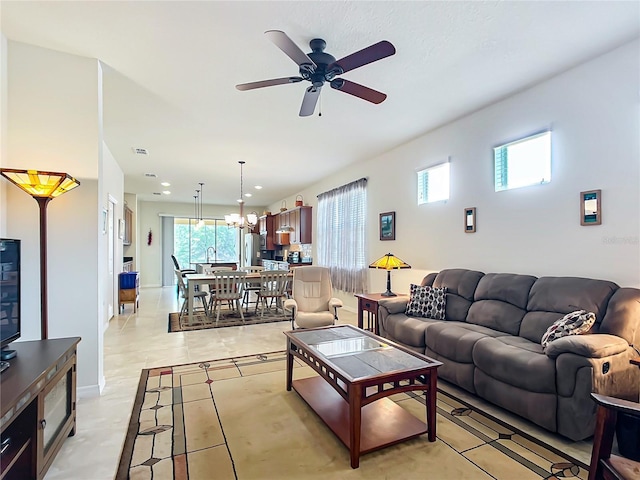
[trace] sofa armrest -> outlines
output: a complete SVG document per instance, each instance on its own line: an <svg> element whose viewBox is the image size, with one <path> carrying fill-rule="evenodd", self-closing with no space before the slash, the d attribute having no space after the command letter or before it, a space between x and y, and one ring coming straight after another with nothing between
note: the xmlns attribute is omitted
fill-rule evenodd
<svg viewBox="0 0 640 480"><path fill-rule="evenodd" d="M382 299L378 301L378 303L380 310L384 309L385 310L384 314L386 315L400 313L405 313L407 305L409 301L409 297L405 296L401 297L395 297Z"/></svg>
<svg viewBox="0 0 640 480"><path fill-rule="evenodd" d="M551 358L555 358L564 353L572 353L583 357L592 358L602 358L618 354L624 352L629 346L626 340L613 335L599 334L587 334L585 335L572 335L560 338L550 343L545 350L545 354Z"/></svg>
<svg viewBox="0 0 640 480"><path fill-rule="evenodd" d="M334 309L335 311L338 307L339 308L343 307L343 301L337 298L330 298L329 302L328 303L330 309Z"/></svg>

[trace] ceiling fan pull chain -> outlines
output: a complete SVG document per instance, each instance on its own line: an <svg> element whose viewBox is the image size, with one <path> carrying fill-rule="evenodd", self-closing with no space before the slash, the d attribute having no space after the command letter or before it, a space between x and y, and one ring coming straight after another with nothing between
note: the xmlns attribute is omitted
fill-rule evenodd
<svg viewBox="0 0 640 480"><path fill-rule="evenodd" d="M322 95L321 91L319 95L319 112L318 116L321 117L322 115Z"/></svg>

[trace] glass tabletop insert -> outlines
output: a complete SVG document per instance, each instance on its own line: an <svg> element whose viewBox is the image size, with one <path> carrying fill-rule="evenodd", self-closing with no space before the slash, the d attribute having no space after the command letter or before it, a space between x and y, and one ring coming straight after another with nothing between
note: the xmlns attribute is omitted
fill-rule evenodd
<svg viewBox="0 0 640 480"><path fill-rule="evenodd" d="M354 328L343 326L328 329L294 332L292 336L303 342L313 351L341 370L353 379L376 375L389 372L414 368L423 368L430 363L412 355Z"/></svg>

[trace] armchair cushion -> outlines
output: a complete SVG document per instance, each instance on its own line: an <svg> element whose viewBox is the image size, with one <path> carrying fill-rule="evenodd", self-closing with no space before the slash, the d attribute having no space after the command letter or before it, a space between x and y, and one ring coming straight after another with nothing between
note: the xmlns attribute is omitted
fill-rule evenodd
<svg viewBox="0 0 640 480"><path fill-rule="evenodd" d="M441 320L445 320L445 310L446 306L445 301L446 287L433 287L410 284L410 299L406 311L406 316L422 317Z"/></svg>
<svg viewBox="0 0 640 480"><path fill-rule="evenodd" d="M284 303L284 310L288 312L290 312L295 316L298 306L296 300L294 299L286 299Z"/></svg>

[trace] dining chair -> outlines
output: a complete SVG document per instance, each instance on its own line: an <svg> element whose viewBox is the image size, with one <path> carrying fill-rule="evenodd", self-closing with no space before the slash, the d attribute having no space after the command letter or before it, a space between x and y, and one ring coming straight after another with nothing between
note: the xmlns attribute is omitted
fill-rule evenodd
<svg viewBox="0 0 640 480"><path fill-rule="evenodd" d="M612 454L612 446L617 424L625 414L633 419L640 419L640 404L638 403L607 396L591 393L591 397L597 404L596 425L593 440L593 446L588 480L636 480L640 478L640 462L623 456Z"/></svg>
<svg viewBox="0 0 640 480"><path fill-rule="evenodd" d="M229 271L218 271L213 274L214 280L214 290L210 299L210 308L211 314L216 314L216 325L218 324L220 317L221 304L227 302L232 309L235 303L235 308L239 313L244 324L244 315L240 304L243 294L243 287L245 283L246 272L236 271L231 270Z"/></svg>
<svg viewBox="0 0 640 480"><path fill-rule="evenodd" d="M282 271L270 270L260 272L260 287L257 293L257 298L255 310L257 315L258 304L260 304L261 310L261 317L263 317L265 308L267 308L267 299L270 299L269 306L270 307L275 299L276 305L275 311L278 312L279 307L284 315L283 299L287 296L285 291L289 273L288 271Z"/></svg>
<svg viewBox="0 0 640 480"><path fill-rule="evenodd" d="M253 303L257 305L257 293L260 289L260 279L251 278L250 280L248 277L244 287L244 292L243 296L242 303L245 307L245 312L248 312L249 303ZM239 271L243 271L248 274L255 274L264 271L264 266L243 266L238 269ZM255 293L256 299L254 302L251 302L251 293Z"/></svg>
<svg viewBox="0 0 640 480"><path fill-rule="evenodd" d="M185 313L188 313L188 292L187 287L184 280L184 277L181 271L177 269L174 270L178 283L178 289L181 297L183 301L180 311L179 318L180 323L182 326L182 318ZM195 291L194 294L194 305L196 299L199 299L202 304L202 307L206 317L210 316L209 315L209 310L208 306L207 301L208 292L204 291ZM195 312L195 305L194 307L194 314Z"/></svg>
<svg viewBox="0 0 640 480"><path fill-rule="evenodd" d="M180 271L182 277L184 278L185 275L189 273L197 273L195 269L181 269L176 257L172 253L171 258L173 262L175 270ZM180 288L181 287L177 286L176 291L177 298L179 297L180 293Z"/></svg>
<svg viewBox="0 0 640 480"><path fill-rule="evenodd" d="M307 266L294 268L293 278L292 298L287 299L284 303L285 310L291 314L292 329L299 328L309 328L332 325L338 320L337 309L343 306L342 300L332 297L333 292L329 269L325 267Z"/></svg>

